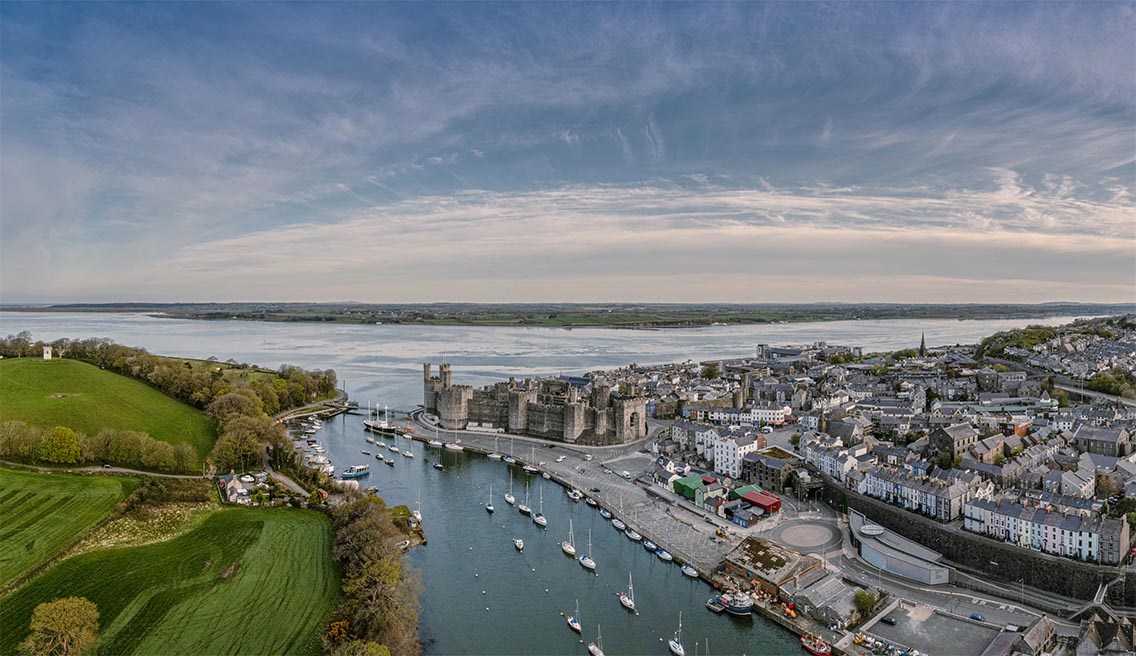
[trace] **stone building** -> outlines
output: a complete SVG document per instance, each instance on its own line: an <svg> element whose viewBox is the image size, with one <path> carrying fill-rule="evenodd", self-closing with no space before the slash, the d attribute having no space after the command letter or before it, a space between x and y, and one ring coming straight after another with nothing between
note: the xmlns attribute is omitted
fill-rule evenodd
<svg viewBox="0 0 1136 656"><path fill-rule="evenodd" d="M450 365L444 363L438 366L438 375L433 377L430 363L423 366L424 399L423 404L426 412L437 415L441 426L448 429L463 429L471 425L504 429L509 433L532 436L574 443L603 444L621 444L647 437L646 412L646 398L633 388L626 394L613 394L609 385L591 382L581 388L567 380L554 378L518 382L514 379L478 389L471 386L453 384Z"/></svg>

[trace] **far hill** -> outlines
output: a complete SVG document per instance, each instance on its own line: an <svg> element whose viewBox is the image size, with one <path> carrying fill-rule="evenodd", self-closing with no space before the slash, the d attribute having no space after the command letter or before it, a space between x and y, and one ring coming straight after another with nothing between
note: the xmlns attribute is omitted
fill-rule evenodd
<svg viewBox="0 0 1136 656"><path fill-rule="evenodd" d="M207 415L142 383L80 361L63 359L20 358L0 360L0 421L15 420L42 427L66 426L76 431L92 435L104 428L145 432L154 438L175 445L186 442L196 450L200 463L208 456L216 436L214 421Z"/></svg>

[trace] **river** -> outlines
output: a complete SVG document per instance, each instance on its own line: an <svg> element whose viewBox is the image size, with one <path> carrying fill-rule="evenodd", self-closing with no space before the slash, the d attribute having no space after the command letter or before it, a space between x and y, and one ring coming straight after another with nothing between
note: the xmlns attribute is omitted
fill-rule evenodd
<svg viewBox="0 0 1136 656"><path fill-rule="evenodd" d="M421 443L399 438L400 446L416 453L413 459L398 456L394 469L358 452L378 448L366 443L359 415L342 415L327 422L320 436L337 468L369 460L372 472L362 484L376 486L388 503L414 506L419 495L429 545L412 551L411 561L422 573L420 632L428 654L586 654L586 648L566 626L560 612L572 612L578 599L587 640L593 639L600 623L607 654L664 654L681 609L688 654L708 639L712 654L803 654L793 635L757 617L749 622L712 614L702 606L711 591L705 583L689 579L617 532L590 507L570 501L559 486L473 454L445 453L446 472L438 472L428 464L441 456ZM307 368L334 368L352 398L408 410L421 401L421 363L444 359L453 364L455 382L481 385L505 378L581 372L630 364L747 356L758 343L778 344L824 341L882 351L916 347L924 331L929 345L972 343L993 332L1037 323L1060 324L1073 317L1021 320L893 320L713 327L649 331L579 329L394 326L176 320L129 314L46 313L0 312L0 333L30 331L35 339L103 337L165 355L238 360L273 367L288 363ZM512 476L514 494L523 499L525 481L531 481L531 504L536 508L541 488L550 530L541 530L502 500ZM591 575L561 553L559 546L572 519L577 547L583 551L590 528L599 575ZM615 596L632 573L639 616L624 612ZM496 513L490 517L483 508L492 484ZM512 537L524 538L524 553L515 551Z"/></svg>

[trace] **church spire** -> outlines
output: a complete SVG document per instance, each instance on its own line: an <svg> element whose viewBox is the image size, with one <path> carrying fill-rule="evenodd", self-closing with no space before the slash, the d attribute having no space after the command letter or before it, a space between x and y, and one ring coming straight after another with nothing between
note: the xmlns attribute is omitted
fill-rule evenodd
<svg viewBox="0 0 1136 656"><path fill-rule="evenodd" d="M921 341L919 349L919 357L926 357L926 348L925 331L921 336Z"/></svg>

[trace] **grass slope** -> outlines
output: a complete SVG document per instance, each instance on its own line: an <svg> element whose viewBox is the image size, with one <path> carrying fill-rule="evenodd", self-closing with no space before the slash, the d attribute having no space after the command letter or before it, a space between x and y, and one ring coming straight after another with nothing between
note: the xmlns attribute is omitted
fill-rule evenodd
<svg viewBox="0 0 1136 656"><path fill-rule="evenodd" d="M12 654L27 631L34 606L64 596L83 596L98 605L102 638L100 653L125 654L254 654L319 653L322 628L338 594L339 574L332 556L332 529L329 519L315 512L285 509L225 509L209 517L199 528L170 541L147 546L100 550L65 560L3 600L0 606L0 654Z"/></svg>
<svg viewBox="0 0 1136 656"><path fill-rule="evenodd" d="M0 587L7 585L29 570L48 560L67 547L113 511L115 507L139 482L135 479L98 476L82 476L59 474L45 474L0 468L0 545L5 545L0 551Z"/></svg>
<svg viewBox="0 0 1136 656"><path fill-rule="evenodd" d="M46 360L31 358L0 360L0 420L16 420L49 428L59 424L92 435L105 428L146 432L156 439L173 444L188 443L196 449L200 462L208 455L215 439L215 428L209 416L138 381L74 360Z"/></svg>

